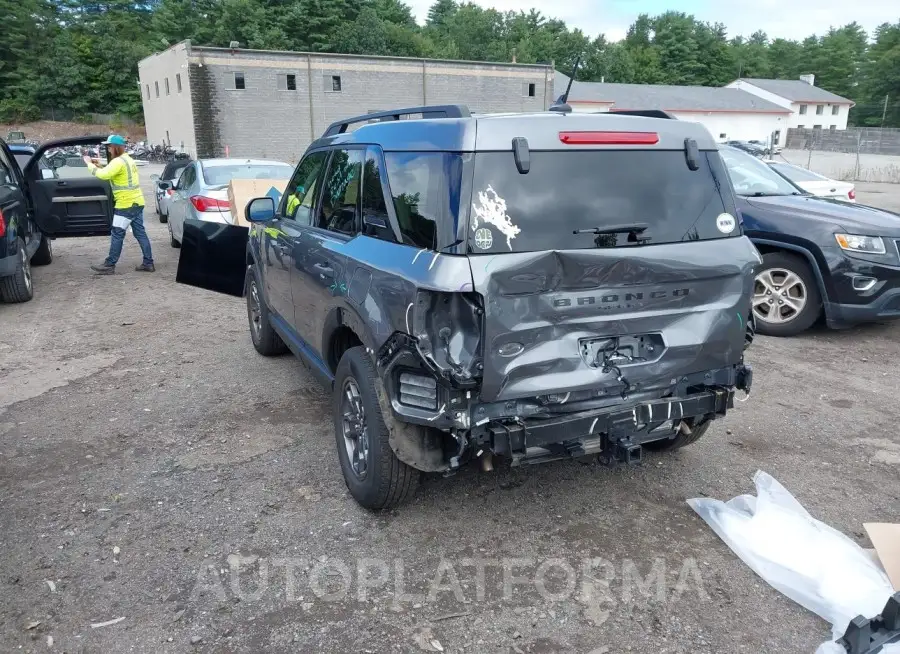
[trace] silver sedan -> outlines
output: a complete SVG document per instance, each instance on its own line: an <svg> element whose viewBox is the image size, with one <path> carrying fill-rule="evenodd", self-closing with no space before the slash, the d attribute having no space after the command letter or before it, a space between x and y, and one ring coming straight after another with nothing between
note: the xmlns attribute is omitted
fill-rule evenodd
<svg viewBox="0 0 900 654"><path fill-rule="evenodd" d="M168 206L168 224L172 247L178 248L181 244L185 220L192 219L234 225L228 198L228 186L232 179L288 180L293 172L293 167L283 162L275 161L231 158L199 160L191 163L184 169L173 187Z"/></svg>

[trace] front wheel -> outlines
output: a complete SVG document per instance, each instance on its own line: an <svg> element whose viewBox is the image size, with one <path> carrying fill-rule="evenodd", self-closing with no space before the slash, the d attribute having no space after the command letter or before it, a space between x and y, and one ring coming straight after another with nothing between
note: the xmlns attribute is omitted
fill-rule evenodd
<svg viewBox="0 0 900 654"><path fill-rule="evenodd" d="M169 223L168 228L169 233L170 237L170 243L171 247L177 249L181 248L181 243L177 240L175 238L172 230L171 223Z"/></svg>
<svg viewBox="0 0 900 654"><path fill-rule="evenodd" d="M361 506L373 510L382 510L396 507L411 498L417 488L421 473L397 458L389 443L389 434L377 395L376 386L379 382L374 366L364 347L359 346L346 350L338 365L333 388L333 411L336 442L341 469L350 494Z"/></svg>
<svg viewBox="0 0 900 654"><path fill-rule="evenodd" d="M768 336L794 336L811 327L821 314L822 300L815 278L807 262L797 256L782 252L773 252L762 255L763 262L756 276L752 303L757 332Z"/></svg>

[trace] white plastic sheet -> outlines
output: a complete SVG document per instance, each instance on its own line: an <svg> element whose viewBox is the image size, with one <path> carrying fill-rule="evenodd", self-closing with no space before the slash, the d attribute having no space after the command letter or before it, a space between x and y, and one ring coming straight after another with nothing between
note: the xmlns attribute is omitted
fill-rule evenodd
<svg viewBox="0 0 900 654"><path fill-rule="evenodd" d="M842 636L849 622L858 615L872 617L880 613L893 591L887 575L866 551L840 532L813 518L779 482L765 472L757 471L753 478L758 495L741 495L727 502L706 498L689 499L688 503L744 562L774 588L831 623L834 639ZM817 650L817 654L845 654L843 648L828 641ZM900 654L900 645L890 645L882 650L882 654Z"/></svg>

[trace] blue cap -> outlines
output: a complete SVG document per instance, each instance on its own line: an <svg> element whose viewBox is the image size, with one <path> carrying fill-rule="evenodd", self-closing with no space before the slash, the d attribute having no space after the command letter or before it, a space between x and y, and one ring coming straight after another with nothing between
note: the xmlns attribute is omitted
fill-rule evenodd
<svg viewBox="0 0 900 654"><path fill-rule="evenodd" d="M126 146L127 144L125 138L119 135L114 135L109 136L103 144L108 145Z"/></svg>

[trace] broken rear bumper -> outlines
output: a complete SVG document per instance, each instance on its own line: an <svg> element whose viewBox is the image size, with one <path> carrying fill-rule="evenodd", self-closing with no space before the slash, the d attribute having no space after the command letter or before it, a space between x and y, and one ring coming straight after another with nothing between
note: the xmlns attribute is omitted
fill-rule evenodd
<svg viewBox="0 0 900 654"><path fill-rule="evenodd" d="M544 461L553 458L579 456L606 451L618 444L628 447L667 438L674 434L681 419L709 420L723 415L734 406L734 389L716 388L684 397L675 397L638 403L627 408L617 407L569 414L547 419L522 421L516 424L493 424L488 426L486 443L495 454L512 458L514 463ZM543 448L548 453L534 453L531 448Z"/></svg>

